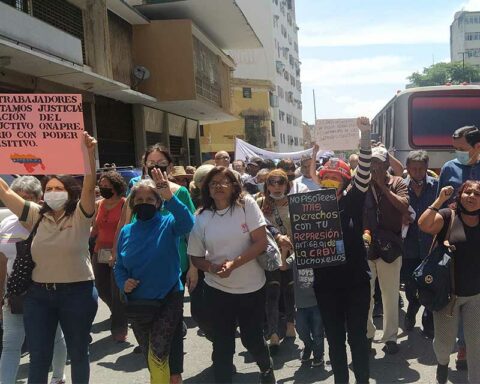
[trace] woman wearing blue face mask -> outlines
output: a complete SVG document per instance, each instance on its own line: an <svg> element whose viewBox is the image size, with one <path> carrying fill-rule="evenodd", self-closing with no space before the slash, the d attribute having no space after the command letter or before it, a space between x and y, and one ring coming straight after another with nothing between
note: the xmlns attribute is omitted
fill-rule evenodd
<svg viewBox="0 0 480 384"><path fill-rule="evenodd" d="M129 203L137 218L136 222L124 226L119 235L115 268L115 277L120 290L124 292L127 300L127 315L131 321L135 335L141 346L147 360L152 383L170 383L169 354L174 332L182 316L183 300L180 262L178 249L180 238L190 232L193 225L193 216L188 209L173 193L169 185L166 173L162 174L158 169L152 169L152 179L140 181L132 188ZM161 213L162 201L169 214Z"/></svg>
<svg viewBox="0 0 480 384"><path fill-rule="evenodd" d="M24 324L30 352L30 361L28 379L28 383L46 383L52 358L56 330L59 322L64 334L71 363L72 383L89 383L89 355L90 331L97 309L98 296L94 283L94 278L88 246L91 224L95 209L95 197L96 171L95 154L96 140L85 132L84 137L90 167L89 174L85 175L82 188L72 176L64 175L49 176L44 181L44 206L29 202L13 191L0 178L0 199L30 229L38 225L37 231L32 241L31 252L35 266L32 273L33 282L26 294L24 305Z"/></svg>

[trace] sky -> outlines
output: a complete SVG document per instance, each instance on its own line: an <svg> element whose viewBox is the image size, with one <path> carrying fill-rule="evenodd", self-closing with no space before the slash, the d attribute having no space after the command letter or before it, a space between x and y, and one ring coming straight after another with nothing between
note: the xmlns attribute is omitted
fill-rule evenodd
<svg viewBox="0 0 480 384"><path fill-rule="evenodd" d="M361 116L373 118L392 97L408 83L407 76L435 63L450 62L449 31L455 12L463 9L468 10L480 11L480 0L296 0L296 17L299 28L299 42L302 86L303 120L311 124L314 122L313 89L316 95L316 118L347 118Z"/></svg>

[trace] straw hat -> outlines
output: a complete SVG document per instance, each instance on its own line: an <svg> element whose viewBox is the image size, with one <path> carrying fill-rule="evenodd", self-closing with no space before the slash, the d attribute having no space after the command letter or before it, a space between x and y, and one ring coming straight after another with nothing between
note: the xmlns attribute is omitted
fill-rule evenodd
<svg viewBox="0 0 480 384"><path fill-rule="evenodd" d="M182 166L174 166L170 174L171 177L182 177L193 178L193 175L191 174L187 174L184 167Z"/></svg>

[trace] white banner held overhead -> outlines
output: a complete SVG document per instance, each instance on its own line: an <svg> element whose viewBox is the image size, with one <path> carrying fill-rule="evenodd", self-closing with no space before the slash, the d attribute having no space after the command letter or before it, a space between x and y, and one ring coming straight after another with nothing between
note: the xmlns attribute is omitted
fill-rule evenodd
<svg viewBox="0 0 480 384"><path fill-rule="evenodd" d="M353 118L354 119L317 119L315 127L315 140L320 149L327 150L325 149L337 151L352 150L357 149L359 144L360 132L356 123L357 119Z"/></svg>
<svg viewBox="0 0 480 384"><path fill-rule="evenodd" d="M263 159L272 159L270 160L286 159L288 158L298 163L303 157L311 157L312 153L312 149L294 152L274 152L265 150L252 145L240 139L235 138L235 160L241 160L246 161L253 157L259 157ZM333 156L333 152L329 151L321 151L318 156L319 158L325 155Z"/></svg>

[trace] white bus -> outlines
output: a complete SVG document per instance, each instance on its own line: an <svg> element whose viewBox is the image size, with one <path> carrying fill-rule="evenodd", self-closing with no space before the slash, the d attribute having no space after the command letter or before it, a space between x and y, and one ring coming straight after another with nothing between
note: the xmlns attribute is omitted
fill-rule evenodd
<svg viewBox="0 0 480 384"><path fill-rule="evenodd" d="M472 85L465 85L451 86L438 86L407 89L398 93L375 117L372 122L373 126L372 133L374 138L383 142L388 149L395 148L395 156L405 165L406 157L411 150L418 149L424 149L429 153L431 169L439 169L447 161L454 157L451 135L457 129L466 125L473 125L480 126L480 86Z"/></svg>

